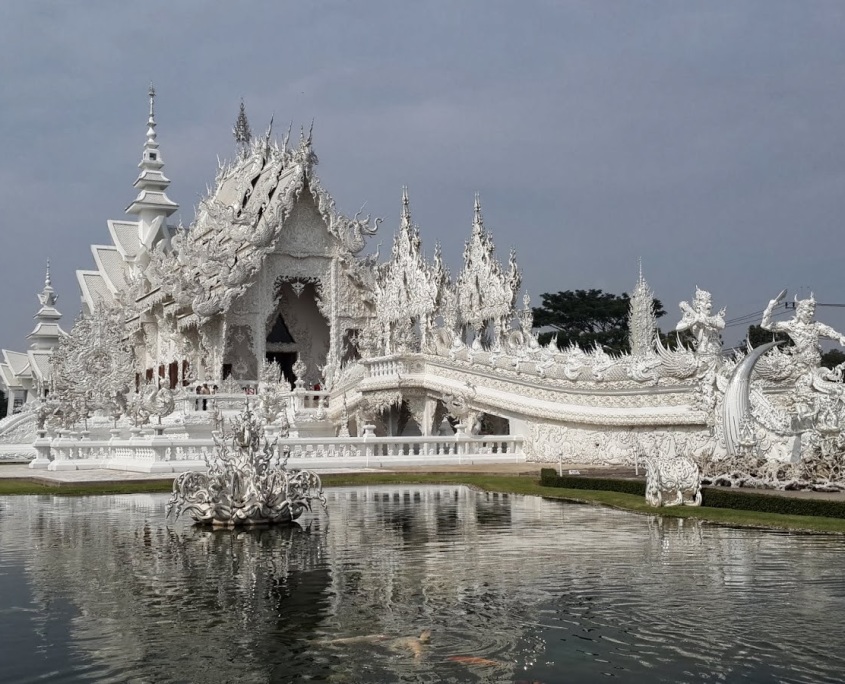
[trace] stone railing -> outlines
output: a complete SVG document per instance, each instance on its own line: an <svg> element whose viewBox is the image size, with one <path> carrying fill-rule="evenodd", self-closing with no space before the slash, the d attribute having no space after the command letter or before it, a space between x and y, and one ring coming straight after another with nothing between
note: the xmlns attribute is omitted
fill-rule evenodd
<svg viewBox="0 0 845 684"><path fill-rule="evenodd" d="M372 361L368 360L364 364L367 369L369 377L384 377L400 375L406 373L407 367L403 359L399 358L392 358L388 357L386 358Z"/></svg>
<svg viewBox="0 0 845 684"><path fill-rule="evenodd" d="M522 437L506 435L490 436L470 436L459 432L453 436L409 437L376 437L369 431L360 437L330 438L305 437L280 439L276 449L289 451L288 467L316 469L377 468L404 465L423 465L510 462L524 462ZM162 429L156 434L143 434L135 428L129 438L114 429L112 438L107 440L90 440L82 433L64 431L51 438L42 430L33 445L37 455L29 467L53 470L112 469L151 473L171 473L204 468L206 459L213 456L215 445L212 438L188 439L184 436L163 434Z"/></svg>
<svg viewBox="0 0 845 684"><path fill-rule="evenodd" d="M181 406L184 413L188 413L200 411L212 411L215 404L222 411L242 410L246 402L250 401L253 406L258 399L258 394L242 392L240 393L218 393L207 395L188 394L181 399ZM295 389L287 395L296 411L311 409L315 410L328 405L330 392L323 390Z"/></svg>

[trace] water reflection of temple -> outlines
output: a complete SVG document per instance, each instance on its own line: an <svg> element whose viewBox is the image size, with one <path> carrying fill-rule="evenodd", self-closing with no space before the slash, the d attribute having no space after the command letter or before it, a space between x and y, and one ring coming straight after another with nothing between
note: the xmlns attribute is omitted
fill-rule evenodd
<svg viewBox="0 0 845 684"><path fill-rule="evenodd" d="M479 492L452 485L329 489L329 517L318 515L304 521L309 526L237 533L208 531L164 520L164 496L68 498L21 497L0 516L0 540L27 539L37 551L27 554L26 574L45 624L50 626L51 607L66 599L76 610L67 628L75 650L104 671L117 666L152 679L178 676L223 682L236 668L242 681L283 681L294 670L321 676L344 671L353 682L355 668L372 667L390 677L419 674L431 662L369 646L347 650L320 645L339 637L378 634L405 636L433 628L433 654L481 653L503 663L496 676L508 677L519 664L537 661L547 649L545 625L598 631L626 638L662 638L667 625L680 625L714 653L724 649L686 607L696 597L706 597L709 612L754 632L754 614L736 614L736 596L747 596L782 579L771 567L790 565L790 600L798 606L827 605L813 565L803 561L805 542L796 537L767 535L667 521L525 497Z"/></svg>

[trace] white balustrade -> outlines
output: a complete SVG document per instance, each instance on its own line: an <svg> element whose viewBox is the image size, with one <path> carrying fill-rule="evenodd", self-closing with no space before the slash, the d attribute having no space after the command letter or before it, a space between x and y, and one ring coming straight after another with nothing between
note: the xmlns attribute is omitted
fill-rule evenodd
<svg viewBox="0 0 845 684"><path fill-rule="evenodd" d="M406 373L406 364L402 359L385 359L371 362L366 360L364 364L368 369L369 377L383 377L401 375Z"/></svg>
<svg viewBox="0 0 845 684"><path fill-rule="evenodd" d="M289 467L328 468L367 468L409 465L514 462L524 462L523 437L510 435L470 436L459 433L453 436L377 437L368 431L358 437L305 437L280 439L275 445L280 459L287 452ZM178 472L203 468L207 459L213 458L216 449L212 438L187 438L183 435L142 434L135 428L129 438L116 434L109 440L82 439L79 434L62 431L54 439L40 438L38 444L39 459L51 470L71 470L101 468L146 472Z"/></svg>

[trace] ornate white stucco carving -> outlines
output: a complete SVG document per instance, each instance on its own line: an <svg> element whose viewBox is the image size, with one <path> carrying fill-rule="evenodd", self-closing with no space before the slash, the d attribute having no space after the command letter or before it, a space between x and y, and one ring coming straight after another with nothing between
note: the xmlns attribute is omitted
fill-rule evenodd
<svg viewBox="0 0 845 684"><path fill-rule="evenodd" d="M656 507L681 505L700 506L702 501L701 488L701 478L698 466L691 458L665 453L661 455L646 457L647 470L646 481L646 492L645 496L647 503Z"/></svg>
<svg viewBox="0 0 845 684"><path fill-rule="evenodd" d="M420 325L424 334L437 305L438 283L432 271L427 266L421 253L421 242L418 229L411 220L407 188L403 188L401 221L399 229L394 238L390 260L382 267L377 283L376 305L379 321L383 327L385 353L392 353L397 346L408 348L409 327Z"/></svg>
<svg viewBox="0 0 845 684"><path fill-rule="evenodd" d="M123 310L103 304L90 314L77 320L69 335L61 339L51 358L52 374L52 385L49 401L55 408L54 414L64 427L70 427L80 420L85 420L94 411L103 410L120 415L125 407L127 394L134 383L134 362L131 348L126 339Z"/></svg>
<svg viewBox="0 0 845 684"><path fill-rule="evenodd" d="M493 327L493 345L498 345L500 335L513 313L515 301L521 282L521 277L517 267L514 253L510 254L508 270L504 270L494 255L495 246L491 237L484 228L479 198L476 194L472 231L464 250L464 266L456 282L458 311L462 324L468 325L479 337L488 324Z"/></svg>
<svg viewBox="0 0 845 684"><path fill-rule="evenodd" d="M630 297L629 314L628 320L629 324L629 343L632 356L638 358L652 356L654 352L654 341L657 329L654 305L654 294L644 278L640 264L639 277Z"/></svg>

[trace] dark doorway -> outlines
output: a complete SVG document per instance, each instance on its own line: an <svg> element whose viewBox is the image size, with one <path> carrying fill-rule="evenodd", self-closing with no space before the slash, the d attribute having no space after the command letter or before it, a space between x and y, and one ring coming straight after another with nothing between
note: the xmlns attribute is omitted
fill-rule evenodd
<svg viewBox="0 0 845 684"><path fill-rule="evenodd" d="M284 377L289 383L292 390L294 388L294 384L297 378L293 370L293 365L297 359L297 352L267 352L265 355L267 361L278 363L281 368Z"/></svg>
<svg viewBox="0 0 845 684"><path fill-rule="evenodd" d="M168 367L168 373L169 389L173 390L177 387L179 374L179 366L178 362L171 362Z"/></svg>
<svg viewBox="0 0 845 684"><path fill-rule="evenodd" d="M278 315L277 319L266 338L266 342L272 344L294 344L295 342L282 316Z"/></svg>

